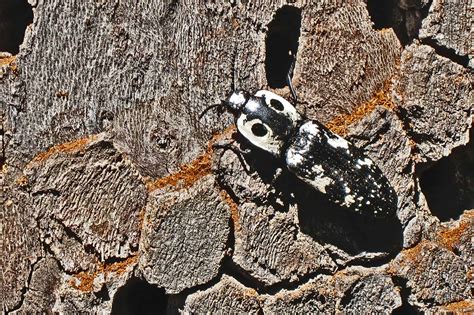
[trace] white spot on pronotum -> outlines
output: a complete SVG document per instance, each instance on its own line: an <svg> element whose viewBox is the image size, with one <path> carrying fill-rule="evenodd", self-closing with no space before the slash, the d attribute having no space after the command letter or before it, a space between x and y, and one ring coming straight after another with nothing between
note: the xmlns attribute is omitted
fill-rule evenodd
<svg viewBox="0 0 474 315"><path fill-rule="evenodd" d="M351 192L351 189L349 187L345 186L345 193L347 193L347 194Z"/></svg>
<svg viewBox="0 0 474 315"><path fill-rule="evenodd" d="M326 188L327 186L332 184L333 182L331 178L322 176L323 177L316 177L314 181L311 181L311 184L316 188L323 193L326 193Z"/></svg>
<svg viewBox="0 0 474 315"><path fill-rule="evenodd" d="M256 101L252 99L248 101L245 107L250 111L253 112L257 111L260 106L260 104Z"/></svg>
<svg viewBox="0 0 474 315"><path fill-rule="evenodd" d="M307 132L310 135L314 136L318 134L320 132L318 126L312 122L311 121L307 123L306 123L301 126L301 131Z"/></svg>
<svg viewBox="0 0 474 315"><path fill-rule="evenodd" d="M331 146L335 148L341 148L348 149L349 146L347 141L344 139L340 137L336 137L338 138L328 138L327 143Z"/></svg>
<svg viewBox="0 0 474 315"><path fill-rule="evenodd" d="M355 200L353 195L346 195L344 199L344 204L349 206L350 205L356 202L355 201Z"/></svg>
<svg viewBox="0 0 474 315"><path fill-rule="evenodd" d="M244 93L234 93L230 96L229 101L229 102L235 104L239 105L243 105L244 104L246 100L244 95L242 94Z"/></svg>
<svg viewBox="0 0 474 315"><path fill-rule="evenodd" d="M369 205L370 205L370 201L367 201L366 204Z"/></svg>

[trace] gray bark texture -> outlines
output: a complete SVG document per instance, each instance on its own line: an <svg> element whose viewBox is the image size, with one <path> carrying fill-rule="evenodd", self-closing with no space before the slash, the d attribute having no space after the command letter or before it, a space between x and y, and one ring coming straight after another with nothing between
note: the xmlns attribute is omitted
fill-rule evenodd
<svg viewBox="0 0 474 315"><path fill-rule="evenodd" d="M19 52L9 49L20 31L8 25L24 16L11 0L0 3L0 48L14 53L0 52L0 118L1 292L2 313L79 312L125 314L184 313L355 313L474 312L473 287L474 158L473 127L474 14L472 1L392 0L373 11L374 1L354 0L285 1L71 0L28 0L33 9L32 22L27 25ZM398 194L397 216L386 220L365 217L341 209L288 172L283 163L255 150L244 156L227 144L244 151L250 147L236 132L231 114L211 110L199 120L198 116L207 106L218 103L234 88L251 90L270 89L290 100L290 91L275 73L288 70L288 51L297 55L292 81L298 95L297 110L309 118L318 120L362 149L378 164ZM385 16L392 25L383 25L376 17Z"/></svg>

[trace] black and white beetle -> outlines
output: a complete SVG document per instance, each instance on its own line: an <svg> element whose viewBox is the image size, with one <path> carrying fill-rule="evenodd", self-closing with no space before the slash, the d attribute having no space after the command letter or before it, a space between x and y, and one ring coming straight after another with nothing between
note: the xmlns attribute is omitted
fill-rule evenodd
<svg viewBox="0 0 474 315"><path fill-rule="evenodd" d="M386 217L391 216L395 213L397 206L397 195L377 165L358 148L343 138L333 133L322 124L314 120L308 120L298 113L293 105L283 98L269 91L263 90L257 92L252 96L243 90L236 90L221 104L234 114L239 133L243 136L253 145L284 161L288 169L300 179L326 195L330 201L359 213L375 217Z"/></svg>

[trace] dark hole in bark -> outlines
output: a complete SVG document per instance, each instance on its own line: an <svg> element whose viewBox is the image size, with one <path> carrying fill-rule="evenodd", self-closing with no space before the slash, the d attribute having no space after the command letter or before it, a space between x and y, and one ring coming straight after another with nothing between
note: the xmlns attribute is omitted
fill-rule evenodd
<svg viewBox="0 0 474 315"><path fill-rule="evenodd" d="M413 39L418 37L418 33L421 26L421 21L427 16L430 4L428 4L422 7L421 3L414 2L409 8L403 3L399 5L400 0L386 0L382 1L378 0L367 0L367 8L372 20L374 24L374 29L379 30L386 28L392 28L397 36L401 44L404 46L412 42Z"/></svg>
<svg viewBox="0 0 474 315"><path fill-rule="evenodd" d="M427 200L428 205L432 213L438 217L441 221L446 221L450 219L456 219L466 210L474 207L474 144L472 140L474 136L474 129L471 128L470 137L470 142L465 146L458 147L447 157L443 158L435 163L429 168L423 171L420 176L420 183L421 189Z"/></svg>
<svg viewBox="0 0 474 315"><path fill-rule="evenodd" d="M411 290L407 285L407 280L403 278L399 277L393 277L392 279L394 283L399 289L400 294L402 301L402 305L398 308L394 309L392 313L394 315L402 315L421 314L418 310L409 303L409 298L412 293L411 294Z"/></svg>
<svg viewBox="0 0 474 315"><path fill-rule="evenodd" d="M12 54L17 54L19 51L19 46L23 41L26 28L33 20L33 13L31 5L28 4L27 0L0 0L0 52L8 52Z"/></svg>
<svg viewBox="0 0 474 315"><path fill-rule="evenodd" d="M104 284L101 289L101 290L93 294L95 295L95 296L103 301L109 301L110 299L109 293L107 288L105 284Z"/></svg>
<svg viewBox="0 0 474 315"><path fill-rule="evenodd" d="M396 0L387 0L383 1L377 0L367 0L367 8L369 12L371 19L374 24L374 28L378 30L385 28L390 28L393 24L394 17L393 13L396 7Z"/></svg>
<svg viewBox="0 0 474 315"><path fill-rule="evenodd" d="M293 58L297 54L301 23L301 9L291 6L286 5L277 10L273 19L268 25L268 29L266 39L266 57L265 64L266 76L268 84L271 88L281 88L287 85L286 78L290 70L292 64Z"/></svg>
<svg viewBox="0 0 474 315"><path fill-rule="evenodd" d="M435 49L436 53L441 56L445 57L458 64L464 67L468 67L469 65L469 56L467 55L459 55L454 49L442 46L437 41L433 39L426 38L426 39L421 40L422 45L423 44L428 45Z"/></svg>
<svg viewBox="0 0 474 315"><path fill-rule="evenodd" d="M137 278L131 277L123 287L119 288L114 297L113 301L111 314L115 315L138 314L165 314L167 306L167 298L164 289L155 286L150 284L144 280Z"/></svg>

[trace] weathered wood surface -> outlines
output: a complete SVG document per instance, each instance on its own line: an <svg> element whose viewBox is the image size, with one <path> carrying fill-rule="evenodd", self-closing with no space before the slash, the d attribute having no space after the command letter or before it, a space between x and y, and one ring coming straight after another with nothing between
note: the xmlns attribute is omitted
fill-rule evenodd
<svg viewBox="0 0 474 315"><path fill-rule="evenodd" d="M474 30L472 26L474 22L474 8L472 2L468 1L450 2L452 1L433 0L427 18L423 20L419 35L421 40L427 40L431 43L433 42L441 47L454 50L460 56L465 56L464 60L468 59L468 64L470 68L474 68L474 46L472 42L474 34Z"/></svg>
<svg viewBox="0 0 474 315"><path fill-rule="evenodd" d="M472 276L474 201L473 146L473 47L469 40L472 8L465 2L458 6L444 1L397 1L397 8L405 13L407 37L420 36L404 48L391 29L376 30L363 0L308 2L293 1L232 1L224 3L189 1L34 1L34 19L16 56L0 55L1 173L1 311L22 313L43 311L137 313L165 311L171 313L234 312L257 313L461 311L473 311ZM212 144L233 141L236 146L247 147L235 133L230 115L210 113L198 121L200 111L224 98L233 86L246 89L270 88L266 73L281 65L269 62L272 47L265 45L276 12L284 6L302 24L298 32L290 32L299 42L293 80L299 96L298 110L321 121L362 148L379 165L396 190L399 199L397 217L386 221L357 216L334 206L288 173L282 164L256 152L242 158L230 150L214 148ZM431 185L445 187L460 184L465 197L460 201L448 194L441 196L445 203L460 205L453 214L446 209L441 217L435 210ZM454 182L423 180L445 161L451 161ZM276 90L289 97L288 88Z"/></svg>

